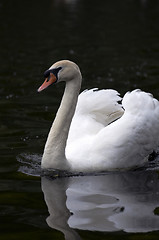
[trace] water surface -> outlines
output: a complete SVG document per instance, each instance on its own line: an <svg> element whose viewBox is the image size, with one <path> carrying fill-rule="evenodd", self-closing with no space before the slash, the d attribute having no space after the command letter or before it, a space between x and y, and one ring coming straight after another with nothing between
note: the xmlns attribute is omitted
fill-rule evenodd
<svg viewBox="0 0 159 240"><path fill-rule="evenodd" d="M28 237L36 239L131 239L158 239L159 221L158 159L143 169L126 173L111 173L100 176L73 177L53 180L49 178L40 177L40 163L43 149L49 129L58 107L63 93L64 85L60 84L40 94L35 91L43 81L43 72L54 62L61 59L69 59L74 61L80 66L83 77L82 89L98 87L99 88L115 88L123 95L126 91L139 88L152 93L159 100L159 73L158 68L159 60L159 0L103 0L99 1L81 0L54 0L38 1L0 0L0 122L0 174L0 214L1 218L0 229L0 239L28 239Z"/></svg>

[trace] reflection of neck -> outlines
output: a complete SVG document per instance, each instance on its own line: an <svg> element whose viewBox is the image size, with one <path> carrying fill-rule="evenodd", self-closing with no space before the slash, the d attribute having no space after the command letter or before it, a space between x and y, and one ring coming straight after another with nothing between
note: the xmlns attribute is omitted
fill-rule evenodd
<svg viewBox="0 0 159 240"><path fill-rule="evenodd" d="M65 239L68 240L79 240L81 239L77 233L72 229L69 226L67 222L71 214L70 213L66 206L66 202L67 198L66 195L67 183L68 179L63 179L49 180L46 178L42 178L42 190L44 194L44 198L47 205L50 216L46 220L48 225L52 228L56 229L60 231L65 235Z"/></svg>
<svg viewBox="0 0 159 240"><path fill-rule="evenodd" d="M65 151L66 143L70 126L72 118L74 114L81 85L81 81L80 76L79 77L70 81L67 81L66 84L65 91L59 108L55 119L52 126L45 146L44 153L42 161L42 167L45 168L51 168L64 170L68 170L69 166L66 160L65 155Z"/></svg>

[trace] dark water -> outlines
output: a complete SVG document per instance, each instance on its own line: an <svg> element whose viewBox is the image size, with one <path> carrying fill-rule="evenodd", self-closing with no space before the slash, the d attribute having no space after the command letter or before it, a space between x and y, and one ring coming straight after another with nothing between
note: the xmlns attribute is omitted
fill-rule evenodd
<svg viewBox="0 0 159 240"><path fill-rule="evenodd" d="M135 88L141 88L152 93L159 99L159 33L158 29L159 23L159 0L103 0L99 1L81 0L52 0L38 1L0 0L0 135L0 240L29 239L70 239L159 239L159 182L158 159L141 170L124 173L110 173L103 176L96 176L74 177L54 180L40 177L40 161L49 128L57 110L63 91L63 85L58 85L38 95L36 91L43 81L43 72L54 62L61 59L69 59L75 61L80 67L83 74L83 82L82 89L95 87L102 88L115 88L122 94Z"/></svg>

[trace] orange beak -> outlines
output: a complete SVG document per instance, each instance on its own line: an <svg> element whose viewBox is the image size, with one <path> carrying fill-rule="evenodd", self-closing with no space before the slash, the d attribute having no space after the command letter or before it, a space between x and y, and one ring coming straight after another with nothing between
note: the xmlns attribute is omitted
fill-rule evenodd
<svg viewBox="0 0 159 240"><path fill-rule="evenodd" d="M57 80L55 75L52 73L51 72L49 77L45 79L44 83L39 87L37 91L40 92L52 84L56 82L56 80Z"/></svg>

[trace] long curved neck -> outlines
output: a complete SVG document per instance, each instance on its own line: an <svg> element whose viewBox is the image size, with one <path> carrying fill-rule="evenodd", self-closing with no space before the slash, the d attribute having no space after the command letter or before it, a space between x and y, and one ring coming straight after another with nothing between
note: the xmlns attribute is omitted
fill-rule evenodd
<svg viewBox="0 0 159 240"><path fill-rule="evenodd" d="M81 85L81 78L80 74L77 78L66 82L65 90L61 103L50 131L48 137L45 147L43 156L42 161L42 168L51 168L63 170L69 170L69 164L66 159L65 154L65 149L71 121L74 114Z"/></svg>

